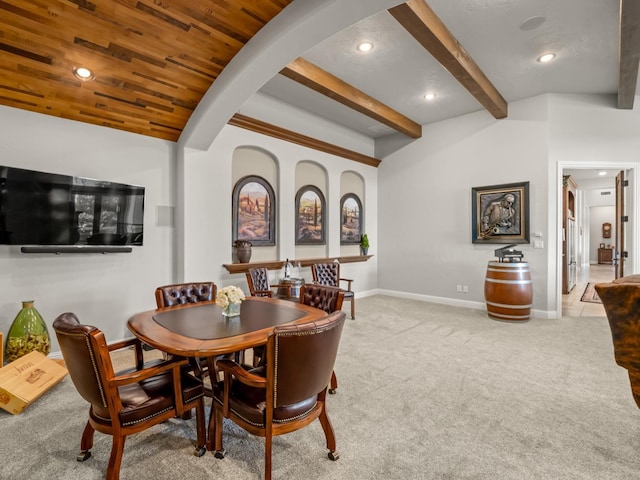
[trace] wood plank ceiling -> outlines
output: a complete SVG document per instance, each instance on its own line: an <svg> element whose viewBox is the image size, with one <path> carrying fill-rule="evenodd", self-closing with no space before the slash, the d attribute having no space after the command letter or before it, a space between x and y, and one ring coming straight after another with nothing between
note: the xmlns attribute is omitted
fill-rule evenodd
<svg viewBox="0 0 640 480"><path fill-rule="evenodd" d="M0 104L169 140L177 141L193 111L222 70L251 38L293 0L29 0L0 0ZM424 0L411 0L389 10L390 14L480 102L496 118L506 118L508 105L504 99ZM405 116L302 58L298 58L279 73L379 121L412 138L421 137L421 126ZM633 108L640 48L637 38L640 13L635 0L622 0L619 108ZM72 76L73 67L88 67L97 73L94 81L84 82Z"/></svg>
<svg viewBox="0 0 640 480"><path fill-rule="evenodd" d="M165 139L176 141L201 98L220 73L242 47L292 0L228 1L154 0L0 0L0 104ZM96 72L95 80L86 82L76 79L71 71L80 65Z"/></svg>

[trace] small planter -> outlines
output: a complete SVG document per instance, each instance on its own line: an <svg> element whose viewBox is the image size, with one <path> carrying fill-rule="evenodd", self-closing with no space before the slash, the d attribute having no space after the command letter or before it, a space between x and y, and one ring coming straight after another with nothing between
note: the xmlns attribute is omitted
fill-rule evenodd
<svg viewBox="0 0 640 480"><path fill-rule="evenodd" d="M360 247L361 255L364 256L368 255L369 243L368 236L367 234L363 234L361 238L360 245Z"/></svg>

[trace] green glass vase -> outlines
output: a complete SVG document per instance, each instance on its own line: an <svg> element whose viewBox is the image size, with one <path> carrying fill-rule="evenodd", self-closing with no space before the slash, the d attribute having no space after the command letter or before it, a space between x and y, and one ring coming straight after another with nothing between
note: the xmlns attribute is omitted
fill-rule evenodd
<svg viewBox="0 0 640 480"><path fill-rule="evenodd" d="M40 314L34 306L34 302L30 300L22 302L22 308L14 320L9 330L5 347L5 358L6 362L11 362L33 351L38 351L47 356L50 351L50 336L45 322Z"/></svg>

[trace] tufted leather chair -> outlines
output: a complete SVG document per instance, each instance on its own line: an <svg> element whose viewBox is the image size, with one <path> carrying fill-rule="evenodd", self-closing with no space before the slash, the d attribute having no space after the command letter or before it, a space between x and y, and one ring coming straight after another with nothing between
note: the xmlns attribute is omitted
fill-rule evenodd
<svg viewBox="0 0 640 480"><path fill-rule="evenodd" d="M269 280L268 269L266 268L250 268L246 273L247 282L250 293L251 296L266 297L273 297L273 288L286 289L289 291L288 296L290 295L290 285L271 285Z"/></svg>
<svg viewBox="0 0 640 480"><path fill-rule="evenodd" d="M88 421L82 435L78 462L90 458L95 430L112 436L112 447L106 474L106 480L118 480L125 439L129 435L146 429L176 416L181 416L192 409L196 408L197 432L196 455L201 456L205 453L206 432L202 382L190 375L181 374L181 367L187 364L187 359L157 360L144 364L141 343L136 339L122 341L107 345L104 333L92 326L80 324L74 313L63 313L56 318L53 325L69 374L79 394L90 404ZM134 346L136 367L114 374L109 352Z"/></svg>
<svg viewBox="0 0 640 480"><path fill-rule="evenodd" d="M332 313L341 310L344 298L344 291L340 288L328 286L312 284L306 284L301 287L299 303L311 306L323 310L328 313ZM337 378L334 371L332 372L329 393L334 395L338 387Z"/></svg>
<svg viewBox="0 0 640 480"><path fill-rule="evenodd" d="M351 302L351 318L355 320L355 300L354 293L351 288L352 279L342 278L340 276L340 264L337 262L332 262L330 263L322 263L312 264L311 267L313 278L313 282L322 285L332 286L341 288L340 286L340 282L347 282L347 288L343 290L345 294L343 300Z"/></svg>
<svg viewBox="0 0 640 480"><path fill-rule="evenodd" d="M209 303L215 303L217 291L217 287L214 282L192 282L190 283L184 283L167 285L156 288L155 293L157 308L171 308L186 304ZM190 358L192 369L197 376L201 378L205 378L209 375L207 358ZM207 384L204 389L207 396L211 396L211 391Z"/></svg>
<svg viewBox="0 0 640 480"><path fill-rule="evenodd" d="M156 302L158 308L166 308L191 303L197 303L206 302L211 303L215 302L217 288L214 282L195 282L189 283L174 284L158 287L155 291Z"/></svg>
<svg viewBox="0 0 640 480"><path fill-rule="evenodd" d="M246 273L246 277L249 290L251 296L264 297L272 298L273 294L272 289L277 288L284 289L287 293L287 297L290 297L291 288L290 285L271 285L269 279L268 268L250 268ZM258 364L260 360L264 355L264 346L253 347L253 362L254 366Z"/></svg>
<svg viewBox="0 0 640 480"><path fill-rule="evenodd" d="M632 393L636 404L640 409L640 285L638 276L631 276L617 279L610 283L595 284L595 289L603 303L611 330L615 360L618 365L628 370Z"/></svg>
<svg viewBox="0 0 640 480"><path fill-rule="evenodd" d="M216 458L224 458L223 442L223 419L228 418L251 434L265 437L265 480L271 480L272 437L294 431L304 427L319 418L324 432L330 460L337 460L339 456L336 450L335 434L327 414L325 403L327 388L337 354L345 316L340 310L318 321L306 324L275 327L268 339L266 347L267 360L266 365L250 369L228 359L218 361L218 368L224 372L224 381L217 384L214 389L213 408L213 421L209 425L209 449L214 449Z"/></svg>

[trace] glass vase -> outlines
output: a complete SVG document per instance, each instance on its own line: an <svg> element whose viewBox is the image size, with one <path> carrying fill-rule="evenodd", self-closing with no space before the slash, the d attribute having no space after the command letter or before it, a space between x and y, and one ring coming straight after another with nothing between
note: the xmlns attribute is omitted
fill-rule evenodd
<svg viewBox="0 0 640 480"><path fill-rule="evenodd" d="M226 308L222 309L222 315L227 318L239 316L240 314L241 303L229 303Z"/></svg>
<svg viewBox="0 0 640 480"><path fill-rule="evenodd" d="M6 362L11 362L33 351L38 351L45 355L50 354L50 336L45 322L42 317L34 306L34 302L30 300L22 302L22 308L14 320L8 332L5 348L5 358Z"/></svg>

